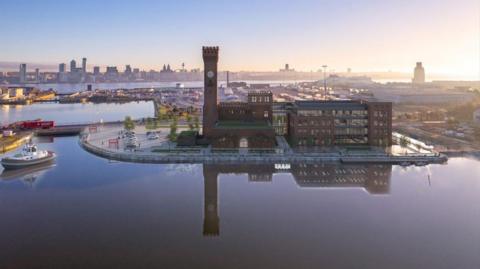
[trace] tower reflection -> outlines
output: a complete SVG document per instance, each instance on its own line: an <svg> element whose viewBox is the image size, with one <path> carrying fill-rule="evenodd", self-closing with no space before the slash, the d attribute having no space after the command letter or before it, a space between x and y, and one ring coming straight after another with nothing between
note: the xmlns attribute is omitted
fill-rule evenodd
<svg viewBox="0 0 480 269"><path fill-rule="evenodd" d="M247 174L250 182L267 182L272 181L273 174L278 173L290 173L299 187L304 188L325 188L329 187L344 188L364 188L368 193L373 195L384 194L389 194L390 190L390 181L392 169L392 165L363 165L357 164L353 165L335 164L318 164L266 165L240 165L218 164L203 164L204 186L204 213L203 236L218 236L220 233L220 221L218 209L219 204L218 197L218 174Z"/></svg>
<svg viewBox="0 0 480 269"><path fill-rule="evenodd" d="M215 236L219 235L219 226L218 203L218 171L214 168L204 166L203 172L204 178L204 213L203 236Z"/></svg>

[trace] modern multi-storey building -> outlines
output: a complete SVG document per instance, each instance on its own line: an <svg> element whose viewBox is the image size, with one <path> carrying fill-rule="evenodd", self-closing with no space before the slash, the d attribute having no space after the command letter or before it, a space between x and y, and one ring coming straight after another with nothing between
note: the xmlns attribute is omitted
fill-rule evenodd
<svg viewBox="0 0 480 269"><path fill-rule="evenodd" d="M76 72L77 68L76 67L76 62L75 60L71 60L70 63L70 72Z"/></svg>
<svg viewBox="0 0 480 269"><path fill-rule="evenodd" d="M25 63L21 63L23 64L20 64L19 71L19 82L21 83L25 83L27 79L27 65Z"/></svg>
<svg viewBox="0 0 480 269"><path fill-rule="evenodd" d="M85 73L86 73L87 59L88 58L83 58L82 61L82 72Z"/></svg>
<svg viewBox="0 0 480 269"><path fill-rule="evenodd" d="M94 66L93 71L93 75L97 76L100 75L100 67L98 66Z"/></svg>
<svg viewBox="0 0 480 269"><path fill-rule="evenodd" d="M64 63L60 63L59 66L59 73L65 73L66 71L66 64Z"/></svg>
<svg viewBox="0 0 480 269"><path fill-rule="evenodd" d="M275 103L271 91L249 91L246 102L217 102L217 79L218 47L203 47L203 58L205 67L204 84L203 131L204 139L215 148L273 148L276 144L276 136L286 136L292 146L318 146L353 145L388 146L392 144L392 104L388 102L344 101L297 101L290 103Z"/></svg>
<svg viewBox="0 0 480 269"><path fill-rule="evenodd" d="M36 68L35 71L35 82L41 82L40 73L40 72L39 68Z"/></svg>
<svg viewBox="0 0 480 269"><path fill-rule="evenodd" d="M343 145L362 144L376 146L388 146L392 144L392 107L391 103L377 102L353 101L296 101L286 111L288 118L288 128L287 135L292 145L299 146L320 146Z"/></svg>

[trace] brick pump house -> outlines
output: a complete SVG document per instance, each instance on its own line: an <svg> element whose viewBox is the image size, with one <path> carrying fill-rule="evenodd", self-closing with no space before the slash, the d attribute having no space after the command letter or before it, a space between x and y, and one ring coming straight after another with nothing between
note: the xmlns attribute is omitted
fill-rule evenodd
<svg viewBox="0 0 480 269"><path fill-rule="evenodd" d="M248 102L232 102L218 103L217 94L217 68L219 52L219 47L203 47L204 75L204 96L203 119L203 135L211 144L215 148L271 148L275 147L275 132L272 125L272 105L273 101L271 92L252 92L248 93Z"/></svg>

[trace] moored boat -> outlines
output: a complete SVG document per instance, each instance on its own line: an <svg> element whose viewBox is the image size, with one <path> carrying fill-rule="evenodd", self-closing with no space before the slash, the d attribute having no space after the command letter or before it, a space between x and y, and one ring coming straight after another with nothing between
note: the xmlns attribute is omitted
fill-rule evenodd
<svg viewBox="0 0 480 269"><path fill-rule="evenodd" d="M26 144L20 153L18 153L12 156L3 158L1 161L2 166L6 169L16 169L44 163L52 161L56 158L56 154L54 152L45 150L39 150L35 144Z"/></svg>

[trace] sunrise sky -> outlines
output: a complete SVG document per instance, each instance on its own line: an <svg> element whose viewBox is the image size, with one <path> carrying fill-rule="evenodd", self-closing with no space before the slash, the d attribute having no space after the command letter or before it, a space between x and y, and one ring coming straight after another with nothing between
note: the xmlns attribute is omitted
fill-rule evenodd
<svg viewBox="0 0 480 269"><path fill-rule="evenodd" d="M177 68L185 61L187 68L201 67L201 45L217 45L221 47L220 68L224 70L255 70L260 71L277 70L288 62L294 69L306 71L317 70L325 63L337 71L344 71L349 67L356 71L391 71L411 72L416 61L422 61L428 73L445 74L459 78L480 79L480 1L476 0L360 1L325 1L315 0L285 1L281 0L243 1L85 1L13 1L1 0L2 26L0 30L0 61L47 63L57 64L86 56L90 64L123 66L127 64L144 69L158 69L166 62Z"/></svg>

